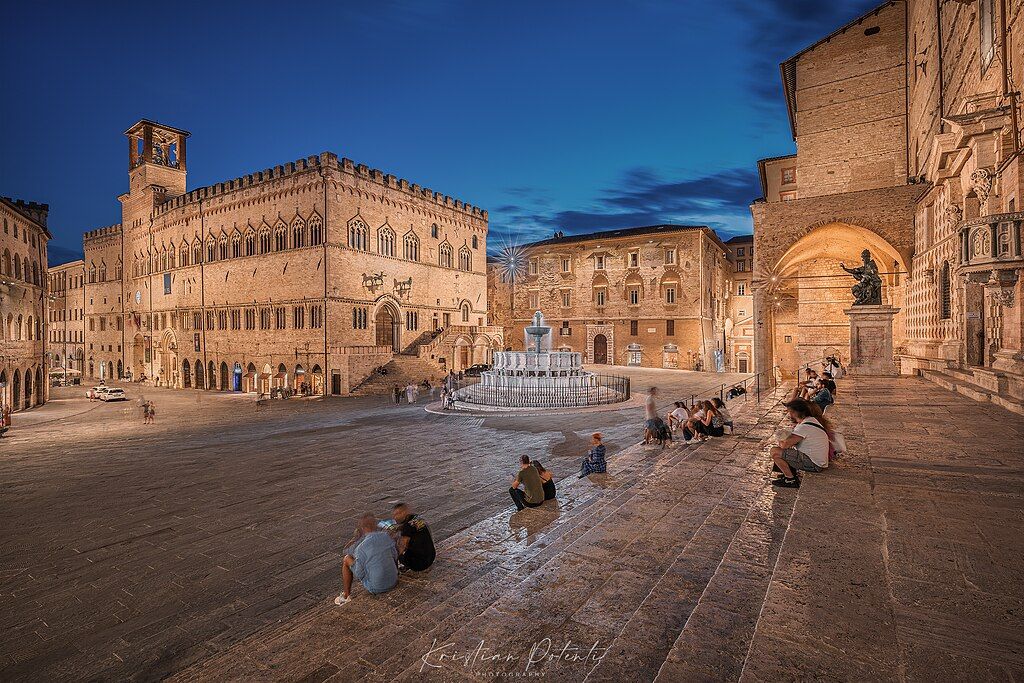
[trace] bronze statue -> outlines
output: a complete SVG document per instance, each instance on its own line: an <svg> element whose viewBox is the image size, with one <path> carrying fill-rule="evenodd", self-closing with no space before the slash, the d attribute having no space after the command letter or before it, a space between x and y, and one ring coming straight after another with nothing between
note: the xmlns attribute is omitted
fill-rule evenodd
<svg viewBox="0 0 1024 683"><path fill-rule="evenodd" d="M881 280L878 268L871 256L869 250L865 249L862 253L863 265L853 268L848 268L841 263L841 267L858 281L852 288L852 292L855 298L854 305L881 305Z"/></svg>

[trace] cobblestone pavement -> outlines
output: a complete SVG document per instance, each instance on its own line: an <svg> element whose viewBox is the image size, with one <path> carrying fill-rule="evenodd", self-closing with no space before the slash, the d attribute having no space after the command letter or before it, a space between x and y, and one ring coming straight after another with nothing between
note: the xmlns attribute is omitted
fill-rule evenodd
<svg viewBox="0 0 1024 683"><path fill-rule="evenodd" d="M638 439L639 408L576 416L466 418L428 415L420 405L394 407L377 398L274 402L259 410L248 396L145 389L157 406L156 425L143 426L138 405L139 387L130 387L128 403L90 403L82 397L85 387L54 389L51 405L15 416L15 429L0 444L0 552L0 679L155 678L202 661L270 625L297 617L338 589L339 552L356 516L367 509L383 513L399 498L426 512L436 538L449 539L508 505L506 490L514 459L523 451L544 459L559 478L573 473L592 429L605 431L611 456ZM665 399L692 393L717 393L720 382L734 377L674 371L631 371L635 391L657 382Z"/></svg>
<svg viewBox="0 0 1024 683"><path fill-rule="evenodd" d="M851 453L795 491L771 488L766 450L785 415L774 400L735 406L736 432L702 446L636 447L636 414L589 414L585 430L570 416L505 421L431 417L412 408L388 408L406 429L368 452L390 452L391 461L349 452L381 429L379 404L344 403L344 420L328 406L276 406L244 437L217 413L227 405L216 401L197 415L194 435L138 436L135 424L109 437L106 452L56 453L26 439L2 462L4 540L2 596L3 679L157 678L170 675L176 680L486 681L527 670L549 681L1024 680L1024 594L1019 572L1024 555L1024 418L912 378L842 381L832 419L845 433ZM441 559L424 574L403 574L398 589L375 598L357 588L352 604L337 608L339 550L350 519L367 506L383 509L404 482L418 506L430 510ZM548 453L557 474L570 474L593 418L616 442L608 476L561 480L558 503L514 514L504 492L508 474L502 454L514 455L520 445ZM221 450L192 443L198 433L229 440ZM439 438L459 451L447 457L433 455ZM665 374L646 378L665 386Z"/></svg>

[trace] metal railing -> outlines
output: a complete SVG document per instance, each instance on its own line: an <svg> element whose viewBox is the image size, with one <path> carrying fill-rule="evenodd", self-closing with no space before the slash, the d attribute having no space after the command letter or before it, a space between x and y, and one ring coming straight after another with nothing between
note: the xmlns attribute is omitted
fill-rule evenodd
<svg viewBox="0 0 1024 683"><path fill-rule="evenodd" d="M584 384L554 384L547 386L482 385L478 377L469 377L453 382L458 401L464 403L509 408L532 408L583 407L616 403L628 400L631 395L630 378L612 375L594 375Z"/></svg>

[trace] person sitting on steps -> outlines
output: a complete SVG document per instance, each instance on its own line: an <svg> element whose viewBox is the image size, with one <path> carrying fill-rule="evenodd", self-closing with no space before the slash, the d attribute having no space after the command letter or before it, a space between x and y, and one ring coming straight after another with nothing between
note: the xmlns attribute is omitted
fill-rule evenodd
<svg viewBox="0 0 1024 683"><path fill-rule="evenodd" d="M538 470L532 464L529 455L522 455L520 459L520 470L513 479L509 492L519 512L526 507L539 507L544 501L544 489Z"/></svg>
<svg viewBox="0 0 1024 683"><path fill-rule="evenodd" d="M402 566L414 571L423 571L430 567L436 558L436 551L428 525L423 519L411 512L406 504L401 502L394 505L393 512L393 518L398 535L396 540L398 553L397 559Z"/></svg>
<svg viewBox="0 0 1024 683"><path fill-rule="evenodd" d="M824 417L814 418L814 410L807 400L797 398L785 403L790 418L795 424L791 434L770 450L775 468L783 475L772 482L773 485L790 488L799 488L800 480L797 471L820 472L829 466L829 426Z"/></svg>
<svg viewBox="0 0 1024 683"><path fill-rule="evenodd" d="M366 513L361 517L357 531L352 543L346 548L342 566L343 591L334 601L336 605L341 606L349 602L353 579L358 579L370 594L379 594L394 588L398 580L398 552L394 541L388 533L379 530L376 517L371 513Z"/></svg>
<svg viewBox="0 0 1024 683"><path fill-rule="evenodd" d="M602 440L602 434L598 432L592 433L591 448L587 455L584 459L581 468L580 479L592 473L606 473L607 469L606 460L606 450Z"/></svg>
<svg viewBox="0 0 1024 683"><path fill-rule="evenodd" d="M552 473L543 466L540 461L534 459L532 462L533 466L537 469L540 476L544 493L544 500L553 500L556 496L556 489Z"/></svg>

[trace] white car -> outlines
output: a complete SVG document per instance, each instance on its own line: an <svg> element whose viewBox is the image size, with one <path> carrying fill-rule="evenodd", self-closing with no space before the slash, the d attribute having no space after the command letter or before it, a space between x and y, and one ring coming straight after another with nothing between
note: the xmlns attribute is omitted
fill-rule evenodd
<svg viewBox="0 0 1024 683"><path fill-rule="evenodd" d="M86 392L86 397L92 399L101 399L104 394L111 389L109 387L101 385L93 387Z"/></svg>
<svg viewBox="0 0 1024 683"><path fill-rule="evenodd" d="M126 392L120 388L110 388L99 395L99 399L103 401L118 401L127 400Z"/></svg>

